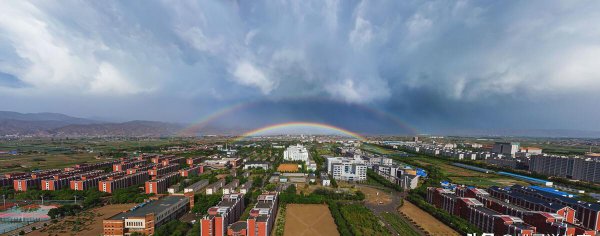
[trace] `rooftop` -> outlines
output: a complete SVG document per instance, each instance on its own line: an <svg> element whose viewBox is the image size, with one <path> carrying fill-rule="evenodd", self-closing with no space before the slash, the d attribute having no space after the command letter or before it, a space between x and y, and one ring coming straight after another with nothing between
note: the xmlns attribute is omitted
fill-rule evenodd
<svg viewBox="0 0 600 236"><path fill-rule="evenodd" d="M109 218L110 220L114 220L123 219L134 217L143 217L148 214L152 213L157 214L169 207L182 201L189 201L188 197L182 196L169 196L156 200L140 204L138 208L133 210L128 210L130 211L120 213Z"/></svg>
<svg viewBox="0 0 600 236"><path fill-rule="evenodd" d="M229 228L233 230L235 232L239 232L246 229L247 227L247 223L244 221L239 221L230 225Z"/></svg>

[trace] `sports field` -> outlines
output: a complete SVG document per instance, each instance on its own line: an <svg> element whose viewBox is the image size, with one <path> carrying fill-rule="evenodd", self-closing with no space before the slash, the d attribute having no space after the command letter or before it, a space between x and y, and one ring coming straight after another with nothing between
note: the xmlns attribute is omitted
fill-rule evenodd
<svg viewBox="0 0 600 236"><path fill-rule="evenodd" d="M289 204L286 208L285 224L284 231L285 236L305 235L316 236L332 236L339 235L336 225L327 205L313 204Z"/></svg>
<svg viewBox="0 0 600 236"><path fill-rule="evenodd" d="M285 164L280 164L277 169L277 171L282 172L298 172L299 168L298 169L298 164L292 163L289 163Z"/></svg>

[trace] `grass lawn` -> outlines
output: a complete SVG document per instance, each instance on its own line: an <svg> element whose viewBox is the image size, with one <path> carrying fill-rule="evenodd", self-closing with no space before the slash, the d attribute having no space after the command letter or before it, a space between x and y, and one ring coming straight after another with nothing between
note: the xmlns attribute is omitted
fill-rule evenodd
<svg viewBox="0 0 600 236"><path fill-rule="evenodd" d="M482 177L450 177L453 183L466 185L469 186L474 186L482 188L486 188L492 186L497 186L501 185L500 183L492 181L495 179L491 179Z"/></svg>

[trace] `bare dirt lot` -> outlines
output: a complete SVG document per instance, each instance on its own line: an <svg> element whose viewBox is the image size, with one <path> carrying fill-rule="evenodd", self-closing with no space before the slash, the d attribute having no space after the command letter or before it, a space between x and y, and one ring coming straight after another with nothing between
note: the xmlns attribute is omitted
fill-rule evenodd
<svg viewBox="0 0 600 236"><path fill-rule="evenodd" d="M288 164L280 164L277 169L277 171L282 172L298 172L298 164L290 163Z"/></svg>
<svg viewBox="0 0 600 236"><path fill-rule="evenodd" d="M318 236L332 236L339 235L336 225L327 205L313 204L289 204L286 208L284 235L287 236L303 235Z"/></svg>
<svg viewBox="0 0 600 236"><path fill-rule="evenodd" d="M368 203L373 204L388 204L392 201L391 200L390 194L384 191L375 188L363 186L359 186L358 189L365 194L365 198Z"/></svg>
<svg viewBox="0 0 600 236"><path fill-rule="evenodd" d="M444 224L429 214L408 201L404 201L403 206L399 209L400 213L406 216L410 219L421 228L425 231L432 235L442 235L446 236L448 235L457 236L461 235L448 226Z"/></svg>
<svg viewBox="0 0 600 236"><path fill-rule="evenodd" d="M61 236L72 235L103 235L103 228L102 221L107 218L125 210L129 209L136 204L115 204L92 209L81 213L76 216L63 218L57 224L52 224L48 222L49 226L40 230L36 230L26 235L37 236L57 235ZM80 231L73 231L73 228L80 228ZM79 226L75 226L75 222L81 222Z"/></svg>

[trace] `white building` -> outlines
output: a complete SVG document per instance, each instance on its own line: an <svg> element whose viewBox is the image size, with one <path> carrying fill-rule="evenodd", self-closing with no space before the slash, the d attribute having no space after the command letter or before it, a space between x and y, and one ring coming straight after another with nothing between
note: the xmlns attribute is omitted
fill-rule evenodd
<svg viewBox="0 0 600 236"><path fill-rule="evenodd" d="M256 169L261 169L268 170L270 166L270 163L265 161L247 161L244 165L244 170L251 169L249 168Z"/></svg>
<svg viewBox="0 0 600 236"><path fill-rule="evenodd" d="M293 161L301 161L308 162L309 158L309 154L306 148L300 144L298 144L294 146L289 146L284 152L284 160Z"/></svg>
<svg viewBox="0 0 600 236"><path fill-rule="evenodd" d="M337 157L326 156L327 169L328 173L332 175L334 179L338 180L347 181L365 181L367 178L367 166L363 160L359 158Z"/></svg>
<svg viewBox="0 0 600 236"><path fill-rule="evenodd" d="M517 151L518 152L520 148L520 144L517 142L509 142L511 143L505 142L496 142L493 147L492 151L493 153L509 155L514 158Z"/></svg>

